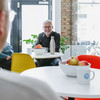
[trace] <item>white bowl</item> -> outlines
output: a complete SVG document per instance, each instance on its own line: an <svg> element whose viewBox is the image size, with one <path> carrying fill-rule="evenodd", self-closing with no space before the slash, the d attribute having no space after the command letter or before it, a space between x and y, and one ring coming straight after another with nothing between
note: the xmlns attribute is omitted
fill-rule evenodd
<svg viewBox="0 0 100 100"><path fill-rule="evenodd" d="M84 67L87 68L85 67L90 68L90 64L91 66L90 62L89 65L83 66L72 65L68 65L67 62L68 61L61 61L63 62L59 62L59 65L61 69L67 76L76 77L77 77L77 68L82 67Z"/></svg>
<svg viewBox="0 0 100 100"><path fill-rule="evenodd" d="M38 55L44 55L42 54L47 53L47 48L43 47L39 49L33 48L33 52Z"/></svg>

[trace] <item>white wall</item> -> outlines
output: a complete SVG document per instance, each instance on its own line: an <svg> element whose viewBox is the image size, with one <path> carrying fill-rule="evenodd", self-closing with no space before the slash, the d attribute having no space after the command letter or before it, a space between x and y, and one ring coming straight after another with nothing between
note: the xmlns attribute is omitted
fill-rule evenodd
<svg viewBox="0 0 100 100"><path fill-rule="evenodd" d="M54 31L55 31L61 34L61 0L53 0L52 2L53 6L52 4L53 8L52 6L53 11L52 9L53 14L52 12L52 18L54 27Z"/></svg>

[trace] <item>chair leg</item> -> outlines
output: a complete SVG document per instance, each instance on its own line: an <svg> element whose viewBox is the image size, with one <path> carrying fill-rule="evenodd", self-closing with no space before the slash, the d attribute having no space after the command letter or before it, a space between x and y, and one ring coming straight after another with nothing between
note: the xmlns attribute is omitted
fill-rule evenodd
<svg viewBox="0 0 100 100"><path fill-rule="evenodd" d="M75 98L69 97L68 96L68 100L75 100Z"/></svg>

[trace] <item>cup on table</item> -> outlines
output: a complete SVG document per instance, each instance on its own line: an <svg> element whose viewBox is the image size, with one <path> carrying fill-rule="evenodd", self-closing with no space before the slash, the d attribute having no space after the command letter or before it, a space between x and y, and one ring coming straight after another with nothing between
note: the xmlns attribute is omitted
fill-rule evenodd
<svg viewBox="0 0 100 100"><path fill-rule="evenodd" d="M77 68L77 79L78 83L85 84L90 84L90 81L94 79L95 75L94 71L91 71L89 67L84 67L80 66L82 67Z"/></svg>
<svg viewBox="0 0 100 100"><path fill-rule="evenodd" d="M28 54L32 54L32 48L27 48L27 52Z"/></svg>

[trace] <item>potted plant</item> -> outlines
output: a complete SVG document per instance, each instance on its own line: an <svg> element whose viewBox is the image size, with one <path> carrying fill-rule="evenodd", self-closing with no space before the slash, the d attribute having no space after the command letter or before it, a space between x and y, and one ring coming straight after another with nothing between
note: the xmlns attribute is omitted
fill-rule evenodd
<svg viewBox="0 0 100 100"><path fill-rule="evenodd" d="M60 49L64 55L66 49L70 47L69 46L68 47L67 42L70 40L66 37L61 37L60 44ZM26 42L26 44L31 44L33 49L35 45L38 37L39 36L31 34L32 38L33 39L27 39L22 41Z"/></svg>
<svg viewBox="0 0 100 100"><path fill-rule="evenodd" d="M61 37L60 44L60 49L64 55L65 51L65 50L69 48L68 44L67 46L68 43L66 43L70 40L66 37Z"/></svg>
<svg viewBox="0 0 100 100"><path fill-rule="evenodd" d="M37 41L38 36L33 34L31 34L32 38L33 39L27 39L22 41L26 42L26 44L31 44L33 49Z"/></svg>

